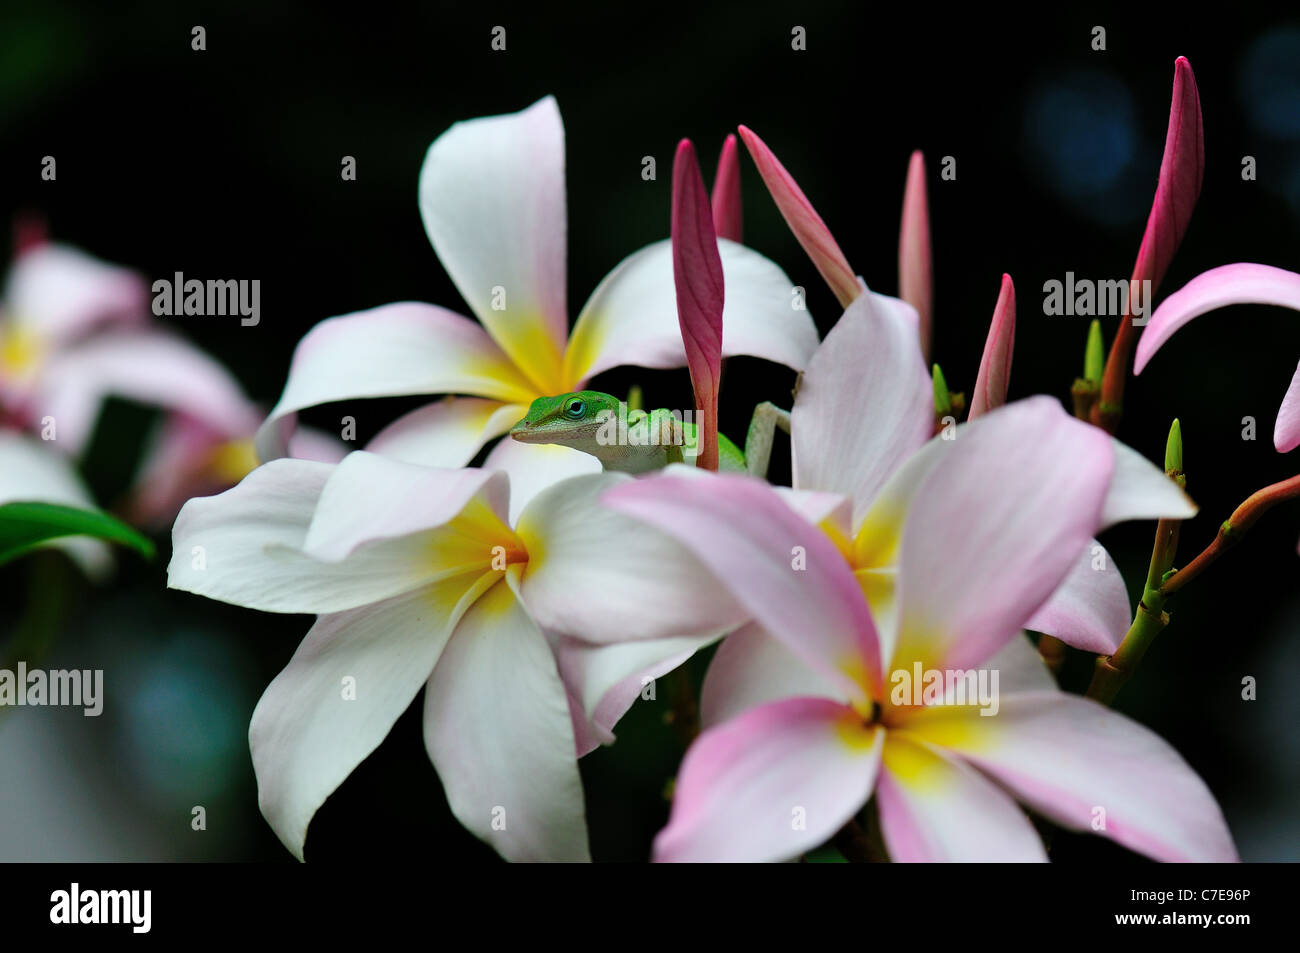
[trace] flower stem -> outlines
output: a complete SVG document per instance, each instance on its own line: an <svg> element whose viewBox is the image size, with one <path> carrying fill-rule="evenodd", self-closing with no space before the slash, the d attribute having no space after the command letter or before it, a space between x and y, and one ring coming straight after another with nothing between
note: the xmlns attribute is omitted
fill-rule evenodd
<svg viewBox="0 0 1300 953"><path fill-rule="evenodd" d="M1184 568L1177 571L1161 582L1158 590L1163 598L1178 591L1202 572L1225 552L1238 542L1266 511L1279 503L1300 496L1300 474L1259 490L1246 499L1221 526L1214 540Z"/></svg>

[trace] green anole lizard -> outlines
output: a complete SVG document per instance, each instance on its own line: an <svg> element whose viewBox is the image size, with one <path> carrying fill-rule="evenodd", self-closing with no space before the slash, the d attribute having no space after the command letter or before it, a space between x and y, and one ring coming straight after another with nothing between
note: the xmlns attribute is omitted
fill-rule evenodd
<svg viewBox="0 0 1300 953"><path fill-rule="evenodd" d="M682 414L662 409L647 411L628 408L628 404L604 392L587 390L534 400L526 416L510 432L510 437L523 443L564 445L599 458L604 470L637 473L658 469L676 461L694 465L698 445L696 424L683 421ZM744 452L719 432L719 470L766 476L776 426L789 433L789 413L766 401L756 408L747 433Z"/></svg>

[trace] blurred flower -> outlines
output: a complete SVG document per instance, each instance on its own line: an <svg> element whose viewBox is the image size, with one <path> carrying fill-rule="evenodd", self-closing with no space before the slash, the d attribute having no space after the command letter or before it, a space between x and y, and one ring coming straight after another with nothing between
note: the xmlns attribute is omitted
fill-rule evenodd
<svg viewBox="0 0 1300 953"><path fill-rule="evenodd" d="M567 328L564 130L555 100L549 96L522 112L457 123L432 143L420 174L420 210L437 256L481 325L436 305L404 302L327 320L308 333L297 347L284 393L257 437L262 459L284 455L296 411L318 404L355 398L440 393L464 395L419 409L389 425L367 448L394 458L436 466L464 466L488 442L522 419L533 399L581 390L589 377L624 363L659 369L681 366L686 360L676 314L670 242L658 241L625 258L598 286L569 333ZM759 356L800 370L818 342L810 314L793 306L793 284L776 265L742 245L722 239L719 246L727 288L723 353ZM504 458L536 455L537 447L506 440L496 446L484 466L498 467Z"/></svg>
<svg viewBox="0 0 1300 953"><path fill-rule="evenodd" d="M189 496L231 486L256 465L252 439L262 412L245 397L234 378L216 361L151 319L147 284L136 272L100 261L68 246L38 240L25 243L8 275L0 318L0 426L40 434L47 448L77 459L86 451L104 400L115 395L168 411L140 470L137 489L128 507L132 520L155 525L166 524ZM319 434L303 434L293 450L313 458L339 460L345 451ZM38 479L14 498L71 502L46 496Z"/></svg>
<svg viewBox="0 0 1300 953"><path fill-rule="evenodd" d="M779 860L791 858L826 841L875 795L885 843L894 860L1044 860L1043 843L1012 797L1068 829L1096 831L1139 853L1166 860L1236 860L1232 839L1211 793L1174 750L1148 730L1095 702L1059 692L1019 630L1070 574L1076 555L1116 506L1116 483L1132 483L1106 434L1065 414L1053 399L1037 398L1004 406L971 423L949 448L938 438L893 476L853 536L841 511L823 520L820 533L765 484L739 476L667 472L606 491L601 502L676 538L705 564L757 624L724 643L709 674L724 721L702 733L683 761L668 825L655 841L657 860ZM989 671L996 707L983 709L954 695L949 675ZM898 696L899 673L939 672L950 685L933 697ZM896 552L885 608L875 591L879 570L863 556Z"/></svg>
<svg viewBox="0 0 1300 953"><path fill-rule="evenodd" d="M624 638L656 640L667 635L698 636L728 630L744 619L734 601L718 595L702 566L678 543L595 504L597 494L632 478L611 473L563 481L531 500L512 530L508 516L509 478L505 473L476 469L432 469L358 451L337 465L282 459L260 466L233 490L187 503L176 522L169 586L264 611L319 614L316 622L285 670L272 682L255 710L249 732L262 812L284 844L301 860L309 822L324 800L377 747L423 685L425 743L458 820L509 860L587 860L588 856L582 789L575 760L601 741L562 678L556 652L562 633L595 643Z"/></svg>

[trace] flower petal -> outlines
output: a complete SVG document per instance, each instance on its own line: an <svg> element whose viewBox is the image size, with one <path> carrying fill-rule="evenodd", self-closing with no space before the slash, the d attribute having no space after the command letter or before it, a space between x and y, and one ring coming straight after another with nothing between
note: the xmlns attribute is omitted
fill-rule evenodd
<svg viewBox="0 0 1300 953"><path fill-rule="evenodd" d="M748 149L769 192L789 227L843 307L847 306L862 293L855 274L826 225L793 178L763 141L747 127L740 125L738 131Z"/></svg>
<svg viewBox="0 0 1300 953"><path fill-rule="evenodd" d="M18 256L8 276L4 299L4 311L21 326L29 327L43 338L65 344L95 328L111 324L137 323L149 313L149 291L144 279L133 271L106 263L67 245L41 242Z"/></svg>
<svg viewBox="0 0 1300 953"><path fill-rule="evenodd" d="M1189 62L1181 55L1176 61L1169 123L1156 192L1133 273L1134 280L1150 280L1153 289L1159 285L1185 233L1201 189L1204 166L1204 144L1199 94Z"/></svg>
<svg viewBox="0 0 1300 953"><path fill-rule="evenodd" d="M882 768L876 790L882 836L893 862L1046 862L1047 855L1032 823L1009 796L974 769L903 733L890 731L884 746Z"/></svg>
<svg viewBox="0 0 1300 953"><path fill-rule="evenodd" d="M867 605L847 563L828 537L800 517L766 483L747 477L724 475L681 479L671 473L628 481L604 494L602 503L671 535L696 557L752 618L832 681L838 692L858 703L882 685L876 632Z"/></svg>
<svg viewBox="0 0 1300 953"><path fill-rule="evenodd" d="M827 699L799 698L763 705L702 734L686 754L679 772L670 821L654 842L654 860L661 862L742 862L787 860L826 841L866 803L875 782L880 761L883 731L863 725L861 718L853 709Z"/></svg>
<svg viewBox="0 0 1300 953"><path fill-rule="evenodd" d="M1096 540L1092 540L1080 554L1063 583L1023 626L1028 629L1053 636L1074 647L1101 655L1112 655L1126 634L1132 617L1126 586L1112 558Z"/></svg>
<svg viewBox="0 0 1300 953"><path fill-rule="evenodd" d="M521 583L522 598L532 616L547 629L596 643L653 638L720 635L745 621L745 612L722 592L689 547L669 533L657 532L631 516L602 505L602 492L634 482L626 474L604 473L569 479L548 488L532 500L518 520L517 531L529 555Z"/></svg>
<svg viewBox="0 0 1300 953"><path fill-rule="evenodd" d="M576 383L621 364L660 369L684 366L686 360L676 309L671 242L666 240L649 245L629 256L604 278L578 317L565 358L566 378ZM777 265L751 249L724 239L718 243L727 294L723 314L722 354L760 357L801 371L817 346L817 332L809 312L796 307L793 283Z"/></svg>
<svg viewBox="0 0 1300 953"><path fill-rule="evenodd" d="M282 458L258 468L237 486L217 496L190 500L182 510L173 531L173 555L168 570L168 586L263 611L329 613L360 607L473 568L485 571L491 564L493 543L508 544L510 536L499 513L505 513L505 480L501 475L472 470L437 471L401 464L357 452L337 466Z"/></svg>
<svg viewBox="0 0 1300 953"><path fill-rule="evenodd" d="M932 263L927 193L925 181L925 163L923 153L917 149L910 157L906 180L900 227L898 255L899 297L914 307L920 317L919 332L923 357L929 358L932 333L933 297Z"/></svg>
<svg viewBox="0 0 1300 953"><path fill-rule="evenodd" d="M1150 317L1137 344L1134 371L1140 374L1159 348L1179 329L1198 316L1217 309L1242 304L1263 304L1300 310L1300 274L1271 266L1253 263L1236 263L1216 267L1195 277L1182 288L1165 299Z"/></svg>
<svg viewBox="0 0 1300 953"><path fill-rule="evenodd" d="M1239 859L1221 811L1207 787L1176 751L1149 729L1089 699L1062 693L1002 694L998 716L983 718L970 709L929 708L909 717L907 731L934 744L957 752L1014 793L1024 803L1067 829L1098 832L1132 850L1162 861L1225 862Z"/></svg>
<svg viewBox="0 0 1300 953"><path fill-rule="evenodd" d="M428 682L424 715L425 744L445 789L449 805L460 822L509 861L589 861L582 785L578 773L576 743L565 690L547 639L503 580L481 597L461 621Z"/></svg>
<svg viewBox="0 0 1300 953"><path fill-rule="evenodd" d="M525 508L539 493L553 485L571 477L597 474L603 472L601 462L595 457L566 446L542 444L527 444L508 439L498 443L488 455L483 464L484 470L500 470L508 473L510 489L509 518L512 525L516 523Z"/></svg>
<svg viewBox="0 0 1300 953"><path fill-rule="evenodd" d="M504 433L526 415L528 407L523 404L505 404L492 400L469 397L448 397L405 414L386 427L367 444L365 450L393 459L429 467L460 467L468 464L487 441Z"/></svg>
<svg viewBox="0 0 1300 953"><path fill-rule="evenodd" d="M319 617L284 670L270 684L253 713L249 736L262 813L285 846L301 861L309 822L326 799L381 742L427 680L457 620L472 600L474 576L463 576L382 603Z"/></svg>
<svg viewBox="0 0 1300 953"><path fill-rule="evenodd" d="M564 392L558 376L567 333L566 272L567 219L566 215L564 129L555 98L548 96L521 112L457 122L431 144L420 173L419 202L425 228L438 257L467 303L505 353L527 374L542 394Z"/></svg>
<svg viewBox="0 0 1300 953"><path fill-rule="evenodd" d="M306 334L296 347L284 392L257 434L257 450L263 461L285 455L294 412L320 404L357 398L446 393L467 393L510 403L528 404L539 394L481 328L466 318L433 305L409 302L392 304L323 321Z"/></svg>
<svg viewBox="0 0 1300 953"><path fill-rule="evenodd" d="M718 470L717 411L723 325L724 293L722 267L708 198L691 142L682 139L676 152L673 176L672 236L675 294L679 324L699 418L701 448L696 465L703 470Z"/></svg>
<svg viewBox="0 0 1300 953"><path fill-rule="evenodd" d="M1169 296L1155 311L1143 331L1136 348L1135 373L1140 374L1155 353L1175 332L1193 319L1212 310L1242 304L1264 304L1300 310L1300 274L1261 264L1237 263L1218 267L1199 275L1177 292ZM1280 452L1288 452L1300 444L1300 369L1287 392L1278 415L1274 437L1276 449Z"/></svg>
<svg viewBox="0 0 1300 953"><path fill-rule="evenodd" d="M701 723L706 728L717 726L751 709L771 702L800 697L826 698L847 703L847 699L831 681L810 667L781 641L770 635L757 623L749 623L727 636L722 642L710 663L702 686L700 707Z"/></svg>
<svg viewBox="0 0 1300 953"><path fill-rule="evenodd" d="M898 585L899 645L892 664L899 669L920 660L926 668L974 668L1008 642L1063 581L1095 530L1114 464L1110 438L1098 429L1068 416L1054 399L1044 397L1015 402L970 423L944 457L944 466L932 469L915 495L903 528Z"/></svg>
<svg viewBox="0 0 1300 953"><path fill-rule="evenodd" d="M742 241L743 223L739 158L736 136L730 133L724 141L720 155L711 197L712 215L718 237L738 243Z"/></svg>
<svg viewBox="0 0 1300 953"><path fill-rule="evenodd" d="M1173 519L1187 519L1197 514L1197 507L1180 487L1164 473L1162 469L1149 461L1135 450L1116 440L1112 440L1114 471L1096 532L1122 521L1168 518Z"/></svg>
<svg viewBox="0 0 1300 953"><path fill-rule="evenodd" d="M633 640L605 645L597 645L562 636L555 649L562 677L599 733L612 740L612 729L648 685L683 664L698 650L713 642L717 636Z"/></svg>
<svg viewBox="0 0 1300 953"><path fill-rule="evenodd" d="M928 440L934 427L933 390L913 328L863 295L849 306L810 361L794 404L791 423L795 487L838 492L853 498L855 530L874 497L894 470Z"/></svg>
<svg viewBox="0 0 1300 953"><path fill-rule="evenodd" d="M187 414L228 437L246 437L256 427L260 414L227 370L196 347L176 335L158 332L120 330L97 335L58 353L40 378L37 399L38 416L50 415L56 422L58 442L74 455L81 453L91 436L104 398L117 396Z"/></svg>
<svg viewBox="0 0 1300 953"><path fill-rule="evenodd" d="M967 419L973 419L1005 403L1009 383L1014 347L1015 325L1015 293L1013 283L1009 275L1004 274L980 365Z"/></svg>
<svg viewBox="0 0 1300 953"><path fill-rule="evenodd" d="M97 506L67 457L46 443L22 434L0 431L0 504L15 502L44 502L92 508ZM107 545L97 539L68 537L51 541L48 545L63 550L94 580L104 579L112 568L113 558Z"/></svg>

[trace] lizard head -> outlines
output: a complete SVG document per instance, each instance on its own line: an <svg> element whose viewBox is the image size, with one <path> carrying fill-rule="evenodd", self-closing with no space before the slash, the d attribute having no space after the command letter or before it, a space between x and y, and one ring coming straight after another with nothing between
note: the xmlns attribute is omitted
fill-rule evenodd
<svg viewBox="0 0 1300 953"><path fill-rule="evenodd" d="M596 445L598 431L611 416L618 417L621 402L611 395L599 391L586 390L552 397L542 397L534 400L527 414L510 432L511 437L519 442L539 444L559 444L586 450L590 446Z"/></svg>

